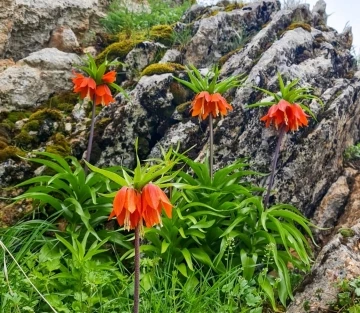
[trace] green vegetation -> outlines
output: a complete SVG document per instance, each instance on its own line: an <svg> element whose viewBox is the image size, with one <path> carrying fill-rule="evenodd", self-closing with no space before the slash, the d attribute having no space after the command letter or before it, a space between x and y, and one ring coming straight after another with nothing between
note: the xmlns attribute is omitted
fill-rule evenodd
<svg viewBox="0 0 360 313"><path fill-rule="evenodd" d="M130 35L132 32L140 30L149 30L156 25L169 25L179 21L186 9L191 5L191 1L184 1L184 4L180 5L176 5L174 1L170 0L159 1L155 0L148 0L149 8L144 7L142 12L133 12L120 0L115 0L110 7L110 11L106 17L102 22L106 29L113 34L123 31Z"/></svg>
<svg viewBox="0 0 360 313"><path fill-rule="evenodd" d="M306 23L300 22L297 22L293 23L289 26L288 26L286 30L292 30L297 28L301 28L309 32L311 32L311 25L310 25Z"/></svg>
<svg viewBox="0 0 360 313"><path fill-rule="evenodd" d="M141 76L149 76L159 74L169 73L173 73L176 71L184 71L185 67L180 64L174 63L155 63L157 64L152 64L147 67L141 72Z"/></svg>
<svg viewBox="0 0 360 313"><path fill-rule="evenodd" d="M350 280L343 280L338 283L339 293L337 298L337 302L332 304L331 309L337 312L354 313L360 313L360 277Z"/></svg>
<svg viewBox="0 0 360 313"><path fill-rule="evenodd" d="M175 309L181 312L242 312L261 313L264 308L284 306L292 295L294 277L309 270L311 253L308 239L312 237L310 229L311 224L292 206L283 204L264 209L262 199L256 194L263 189L249 183L251 177L260 174L249 170L246 161L240 160L215 172L213 182L209 176L209 164L196 162L182 155L176 154L194 174L190 175L184 169L170 174L178 183L171 193L171 202L175 205L172 218L163 218L161 227L146 228L143 235L147 244L142 245L141 307L144 312L168 312ZM133 247L128 233L105 224L112 208L112 194L119 188L113 175L129 170L118 167L108 169L106 176L95 173L86 173L78 161L72 157L63 158L55 154L38 152L31 161L45 166L54 172L50 175L36 176L16 186L29 189L13 200L32 199L33 208L32 219L1 231L1 236L11 251L15 251L22 268L51 305L59 312L97 312L130 311L132 306L132 264ZM29 307L29 312L47 311L48 307L10 259L6 258L9 278L0 284L2 309L11 311L19 307ZM25 245L21 244L21 238L28 236L28 231L32 236ZM64 138L58 133L52 141L61 142ZM172 153L168 152L164 165L172 160ZM296 268L298 273L293 273L292 268Z"/></svg>
<svg viewBox="0 0 360 313"><path fill-rule="evenodd" d="M161 43L165 45L171 45L173 41L173 30L171 26L169 25L158 25L152 27L149 34L150 39Z"/></svg>
<svg viewBox="0 0 360 313"><path fill-rule="evenodd" d="M5 147L0 149L0 162L3 162L9 159L18 160L19 158L19 156L24 156L25 154L19 148L12 146L6 146L2 145Z"/></svg>
<svg viewBox="0 0 360 313"><path fill-rule="evenodd" d="M360 160L360 143L358 143L358 144L350 146L346 149L344 153L344 157L346 161L353 161Z"/></svg>
<svg viewBox="0 0 360 313"><path fill-rule="evenodd" d="M62 156L68 156L71 154L71 150L70 146L65 137L65 136L60 133L56 133L51 139L52 139L53 144L49 145L46 146L46 152L51 153Z"/></svg>

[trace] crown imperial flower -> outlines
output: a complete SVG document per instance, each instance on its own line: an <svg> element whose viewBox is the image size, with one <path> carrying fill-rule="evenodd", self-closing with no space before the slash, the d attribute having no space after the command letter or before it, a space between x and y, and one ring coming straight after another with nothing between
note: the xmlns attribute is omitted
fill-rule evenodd
<svg viewBox="0 0 360 313"><path fill-rule="evenodd" d="M222 95L223 93L232 88L240 86L243 80L240 79L240 76L233 76L218 82L220 72L218 68L214 67L212 71L209 71L207 75L203 76L201 74L194 66L190 66L190 68L187 68L187 73L190 79L190 82L175 77L175 79L195 92L196 94L191 106L192 116L198 116L200 120L205 120L209 115L215 118L221 115L222 117L227 115L228 111L233 109L231 105L226 100Z"/></svg>
<svg viewBox="0 0 360 313"><path fill-rule="evenodd" d="M262 121L266 122L265 126L268 127L272 124L278 129L284 127L286 132L290 130L293 131L297 131L300 127L308 125L307 117L310 117L303 110L300 105L296 104L291 104L285 100L282 99L278 104L271 106L267 114L261 118L261 122Z"/></svg>
<svg viewBox="0 0 360 313"><path fill-rule="evenodd" d="M114 83L116 79L116 71L110 71L105 73L107 67L111 65L116 65L120 62L114 61L110 63L105 60L101 65L97 66L94 59L88 54L88 65L79 67L82 70L90 76L87 77L80 73L73 72L74 76L72 80L74 84L74 92L79 94L81 99L85 99L94 101L96 105L100 104L103 105L107 105L110 103L115 101L110 90L109 86L119 91L123 92L121 87Z"/></svg>

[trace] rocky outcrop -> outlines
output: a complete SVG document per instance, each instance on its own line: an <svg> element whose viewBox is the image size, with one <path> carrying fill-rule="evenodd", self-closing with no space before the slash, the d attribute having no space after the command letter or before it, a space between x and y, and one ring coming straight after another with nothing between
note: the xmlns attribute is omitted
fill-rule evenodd
<svg viewBox="0 0 360 313"><path fill-rule="evenodd" d="M141 43L127 55L126 62L139 72L147 65L156 61L193 63L205 73L213 62L221 62L221 78L242 74L246 75L246 83L226 95L234 109L227 117L215 121L215 165L219 168L239 158L248 157L253 169L268 174L279 132L272 128L265 128L260 119L267 109L248 109L245 105L261 101L265 96L253 86L278 92L277 72L288 82L297 78L301 86L312 87L323 103L314 101L309 104L317 119L310 119L309 126L294 133L287 133L282 143L271 203L285 202L296 206L318 225L330 229L316 231L319 242L327 244L318 257L304 292L299 290L289 312L302 312L305 299L316 313L326 306L315 297L318 289L327 290L323 301L334 300L337 292L333 284L336 278L359 276L360 261L358 256L359 226L359 198L360 178L358 170L343 169L343 153L346 147L360 141L360 72L350 51L352 40L351 27L340 34L326 26L326 12L323 1L319 1L312 13L306 4L291 10L279 10L279 2L275 0L264 0L230 10L222 6L215 7L193 6L184 17L182 27L189 27L192 38L181 49L166 51L163 45L152 42ZM160 65L153 76L142 76L127 96L118 95L115 103L103 109L97 117L94 146L95 156L92 161L100 166L121 165L134 166L134 141L138 136L140 159L160 155L160 146L166 148L179 145L182 152L192 147L189 157L201 159L207 154L208 123L192 118L189 109L193 94L177 83L173 76L186 77L175 67ZM5 63L0 82L1 110L18 109L41 102L53 93L71 89L70 70L73 63L80 61L75 54L46 49L33 54L12 65L10 60ZM86 148L87 134L87 111L79 103L68 118L76 121L73 125L68 121L66 130L70 135L74 155L81 157ZM14 22L5 28L11 30L11 45L6 36L0 36L0 42L7 42L5 54L10 55L17 50L26 55L33 49L38 49L45 41L44 36L21 51L24 42L12 34L22 34L25 30ZM62 46L60 32L54 31L60 24L54 20L51 29L56 47ZM81 17L68 25L79 40L81 29ZM336 232L344 226L351 227L352 238ZM30 23L28 30L37 38ZM266 184L267 176L257 183ZM77 7L76 3L73 14L76 18ZM0 11L0 19L7 15ZM36 25L42 28L43 20ZM82 11L90 12L87 7Z"/></svg>
<svg viewBox="0 0 360 313"><path fill-rule="evenodd" d="M100 29L99 21L103 16L101 4L98 0L59 0L55 1L35 0L8 0L0 2L0 57L11 58L18 60L27 56L31 53L47 47L53 31L62 26L69 28L76 34L77 39L81 41L85 37L87 32Z"/></svg>
<svg viewBox="0 0 360 313"><path fill-rule="evenodd" d="M21 60L14 65L9 67L2 72L0 78L0 111L20 110L26 108L33 107L48 99L51 94L64 92L72 90L72 84L70 79L71 75L71 70L74 64L80 64L81 60L76 54L66 53L60 51L54 48L47 48L33 53Z"/></svg>
<svg viewBox="0 0 360 313"><path fill-rule="evenodd" d="M200 67L208 66L219 60L221 56L230 51L237 49L243 43L244 39L261 30L262 26L269 22L272 13L280 8L280 3L276 0L268 0L266 1L248 4L239 9L228 12L220 12L213 16L208 17L194 23L195 34L192 38L186 49L185 62Z"/></svg>
<svg viewBox="0 0 360 313"><path fill-rule="evenodd" d="M134 163L134 143L136 138L139 137L139 145L141 148L141 156L146 157L149 153L152 146L162 137L165 130L169 128L174 122L172 115L178 102L182 101L178 86L174 81L172 74L161 74L163 75L143 76L138 83L136 87L129 95L130 101L121 95L118 98L119 105L109 107L102 112L99 118L111 117L112 121L106 128L99 144L102 150L101 157L98 164L104 166L119 164L126 166L132 166Z"/></svg>
<svg viewBox="0 0 360 313"><path fill-rule="evenodd" d="M338 282L344 280L351 280L360 277L360 256L359 252L360 232L360 224L356 224L345 232L337 234L322 250L313 266L311 271L300 290L296 294L295 299L287 309L287 313L312 313L331 312L331 304L335 304L339 291L337 287Z"/></svg>

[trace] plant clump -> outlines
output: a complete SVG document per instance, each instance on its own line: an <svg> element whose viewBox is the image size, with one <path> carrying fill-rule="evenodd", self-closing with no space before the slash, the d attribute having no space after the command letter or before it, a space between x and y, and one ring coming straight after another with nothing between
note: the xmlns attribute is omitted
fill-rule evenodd
<svg viewBox="0 0 360 313"><path fill-rule="evenodd" d="M56 133L51 139L53 143L49 145L46 146L46 152L51 153L53 153L62 156L67 156L71 154L71 149L69 144L66 139L64 135L60 133Z"/></svg>
<svg viewBox="0 0 360 313"><path fill-rule="evenodd" d="M141 42L141 40L127 39L120 42L117 42L110 45L101 52L96 58L97 63L102 63L105 59L106 58L110 60L117 58L121 60L123 60L126 56L137 44Z"/></svg>
<svg viewBox="0 0 360 313"><path fill-rule="evenodd" d="M46 119L50 119L54 121L61 121L63 117L62 113L58 110L56 109L44 108L46 109L42 109L34 113L29 117L29 121L33 121L36 120L40 122L40 123Z"/></svg>
<svg viewBox="0 0 360 313"><path fill-rule="evenodd" d="M183 65L176 63L172 63L168 62L170 63L160 63L152 64L147 67L141 72L141 76L149 76L159 74L169 73L173 73L177 71L182 71L186 69Z"/></svg>
<svg viewBox="0 0 360 313"><path fill-rule="evenodd" d="M173 28L169 25L158 25L153 27L152 27L149 34L150 39L161 43L165 45L170 45L172 44L173 34Z"/></svg>
<svg viewBox="0 0 360 313"><path fill-rule="evenodd" d="M29 132L24 129L21 132L14 137L14 140L17 145L21 147L30 147L38 141L36 137L29 134Z"/></svg>
<svg viewBox="0 0 360 313"><path fill-rule="evenodd" d="M44 106L47 108L57 109L64 112L69 113L71 112L74 106L77 102L78 101L78 97L75 93L71 92L66 92L52 97L48 100L45 102Z"/></svg>
<svg viewBox="0 0 360 313"><path fill-rule="evenodd" d="M7 146L0 150L0 162L3 162L9 159L18 160L19 158L19 156L23 156L25 155L23 151L22 151L18 148L14 146Z"/></svg>

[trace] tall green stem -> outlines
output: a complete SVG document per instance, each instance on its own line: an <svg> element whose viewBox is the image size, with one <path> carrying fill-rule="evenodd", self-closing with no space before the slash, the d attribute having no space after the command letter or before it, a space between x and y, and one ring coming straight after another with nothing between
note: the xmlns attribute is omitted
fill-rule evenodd
<svg viewBox="0 0 360 313"><path fill-rule="evenodd" d="M86 155L86 161L89 162L90 162L91 153L92 149L93 139L94 134L95 118L96 100L96 96L95 93L93 97L92 112L91 125L89 138L87 150ZM87 165L85 168L86 173L88 170Z"/></svg>
<svg viewBox="0 0 360 313"><path fill-rule="evenodd" d="M214 142L213 124L213 118L211 114L209 116L209 130L210 136L209 134L210 142L210 176L212 182L213 180L213 173L214 155L214 145L213 140Z"/></svg>
<svg viewBox="0 0 360 313"><path fill-rule="evenodd" d="M284 126L282 127L281 127L279 136L272 164L270 180L269 183L265 199L264 206L265 210L268 207L271 190L274 182L275 173L278 159L280 150L281 143L284 136L286 132L286 128Z"/></svg>
<svg viewBox="0 0 360 313"><path fill-rule="evenodd" d="M134 308L133 312L135 313L139 313L139 301L140 281L140 226L135 227L135 269L134 290Z"/></svg>

